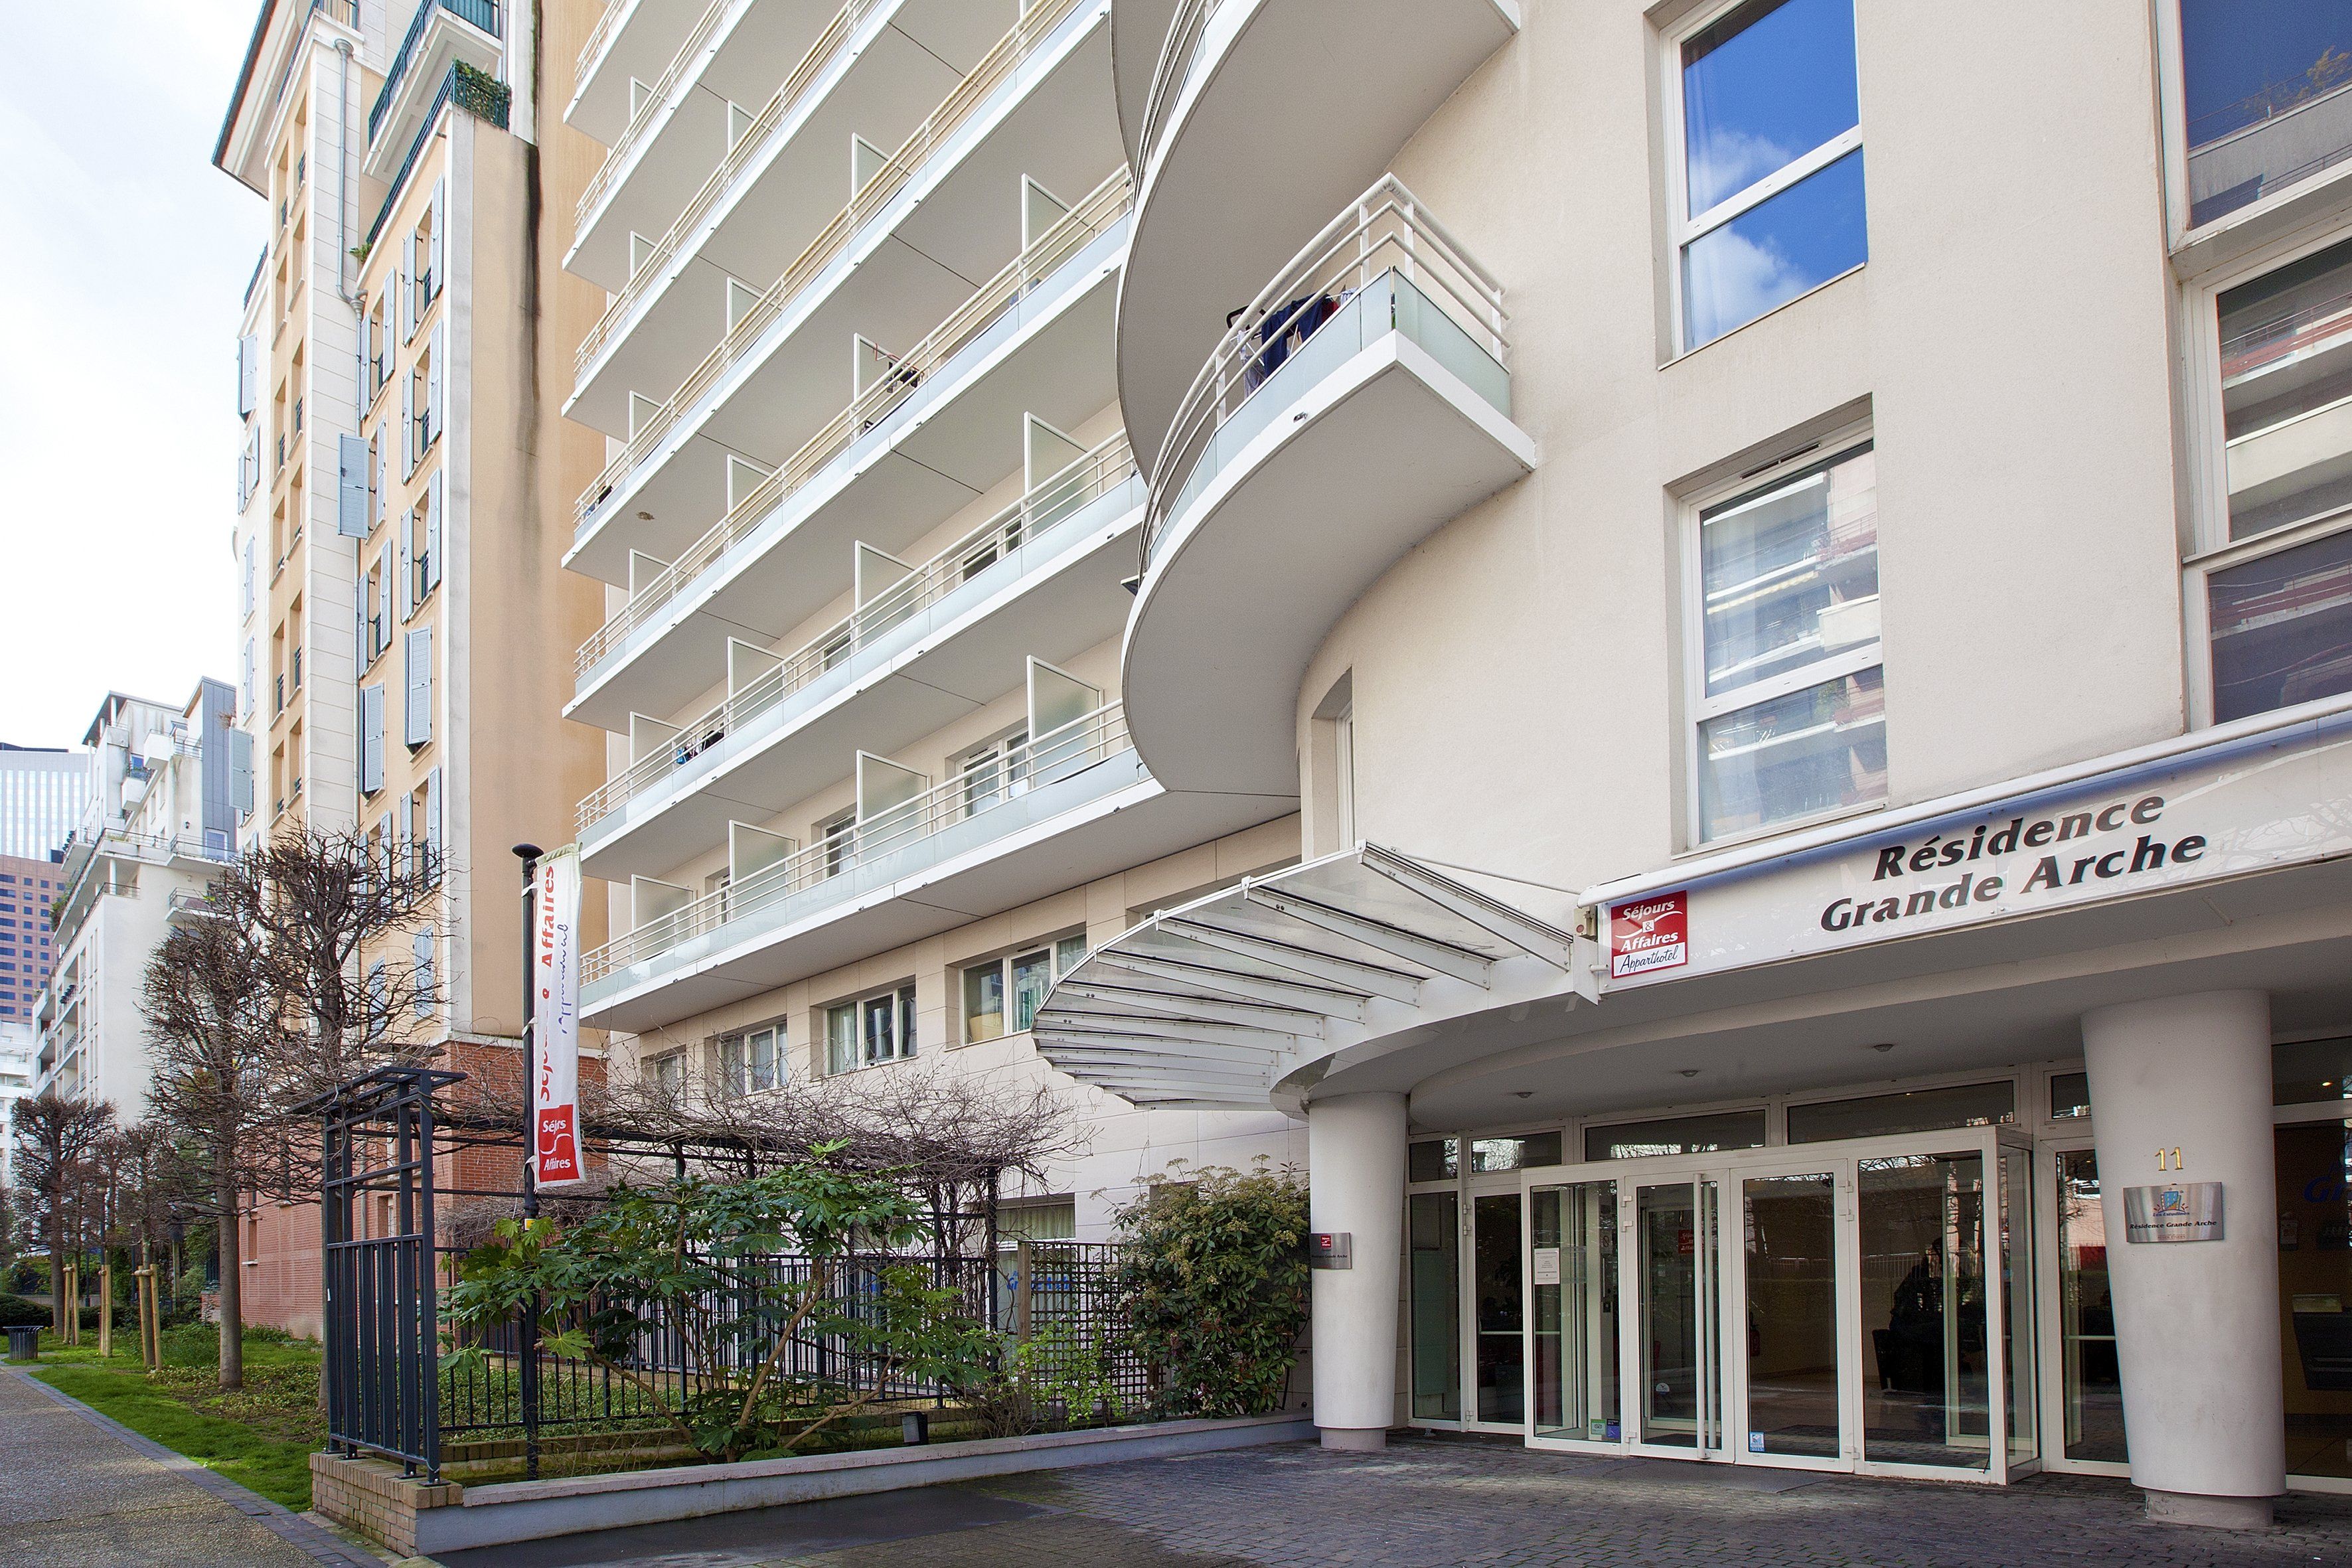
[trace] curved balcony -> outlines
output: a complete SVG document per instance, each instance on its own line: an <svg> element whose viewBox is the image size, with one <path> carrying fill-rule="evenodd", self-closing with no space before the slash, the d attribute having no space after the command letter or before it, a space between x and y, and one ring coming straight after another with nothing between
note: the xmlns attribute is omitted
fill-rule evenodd
<svg viewBox="0 0 2352 1568"><path fill-rule="evenodd" d="M1100 0L1039 0L1001 37L997 9L940 0L852 0L837 45L831 30L647 255L636 259L603 316L579 343L567 416L617 437L630 430L635 398L658 396L679 384L721 326L736 318L749 290L741 280L777 279L761 293L790 301L822 299L855 272L906 248L927 266L893 265L903 289L928 294L932 318L1019 246L1008 192L1025 173L1051 189L1087 189L1101 179L1118 155ZM840 148L853 134L900 142L840 206Z"/></svg>
<svg viewBox="0 0 2352 1568"><path fill-rule="evenodd" d="M587 872L607 879L663 870L725 835L730 820L770 818L832 781L824 760L859 746L885 752L912 743L991 700L1018 679L1026 656L1058 662L1118 634L1127 601L1117 586L1129 567L1143 493L1123 436L1116 436L883 588L781 659L735 648L727 699L685 722L643 737L645 753L580 802L577 828Z"/></svg>
<svg viewBox="0 0 2352 1568"><path fill-rule="evenodd" d="M1139 121L1130 128L1140 168L1136 237L1120 307L1118 374L1127 424L1149 475L1157 480L1157 454L1193 371L1210 351L1232 310L1308 237L1316 223L1385 171L1404 142L1519 26L1514 0L1354 0L1343 8L1308 0L1181 0L1159 39L1123 26L1114 33L1114 71L1124 109L1143 68L1131 51L1150 46L1154 57Z"/></svg>
<svg viewBox="0 0 2352 1568"><path fill-rule="evenodd" d="M687 900L583 957L582 1019L592 1026L634 1031L657 1027L1044 897L1244 826L1256 802L1168 793L1144 770L1127 740L1119 706L1114 702L1035 736L986 781L955 778L869 813L843 835L788 854L714 893Z"/></svg>
<svg viewBox="0 0 2352 1568"><path fill-rule="evenodd" d="M1139 751L1171 788L1296 795L1295 706L1307 665L1336 621L1402 553L1475 503L1534 468L1536 446L1510 419L1510 374L1502 289L1392 176L1382 178L1282 268L1222 336L1178 409L1153 479L1144 527L1144 569L1123 652L1124 691Z"/></svg>
<svg viewBox="0 0 2352 1568"><path fill-rule="evenodd" d="M1069 244L1042 245L935 330L935 336L856 396L788 460L727 507L712 473L708 498L693 489L699 464L669 462L635 485L635 503L654 500L672 515L720 512L720 521L649 575L578 653L572 718L617 731L628 728L631 712L670 713L719 679L728 637L771 643L802 624L846 585L841 573L810 570L812 562L846 561L855 541L893 552L910 547L1024 465L1023 409L1056 426L1073 429L1113 400L1108 358L1117 261L1125 236L1118 222L1081 240L1090 226L1076 214ZM577 566L598 550L626 552L603 529L572 552ZM635 522L632 532L651 549L665 549L660 522ZM1038 276L1050 257L1061 263Z"/></svg>

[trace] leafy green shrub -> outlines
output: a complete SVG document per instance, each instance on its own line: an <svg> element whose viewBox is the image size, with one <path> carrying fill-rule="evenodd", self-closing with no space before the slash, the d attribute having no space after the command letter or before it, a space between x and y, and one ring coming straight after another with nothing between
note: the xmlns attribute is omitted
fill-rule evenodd
<svg viewBox="0 0 2352 1568"><path fill-rule="evenodd" d="M1051 1322L1037 1330L1025 1343L1005 1334L1000 1342L999 1371L961 1391L961 1402L988 1437L1030 1436L1052 1424L1049 1411L1055 1398L1062 1400L1067 1422L1075 1426L1093 1423L1098 1406L1115 1422L1123 1415L1119 1396L1101 1346L1083 1341L1067 1323Z"/></svg>
<svg viewBox="0 0 2352 1568"><path fill-rule="evenodd" d="M1139 1353L1154 1375L1158 1413L1171 1416L1226 1417L1268 1413L1282 1406L1298 1338L1308 1315L1307 1190L1293 1171L1266 1171L1263 1160L1248 1175L1222 1167L1202 1168L1192 1180L1157 1182L1116 1216L1128 1245L1122 1248L1116 1283Z"/></svg>
<svg viewBox="0 0 2352 1568"><path fill-rule="evenodd" d="M51 1321L52 1315L49 1308L15 1294L0 1294L0 1327L27 1325L47 1326Z"/></svg>
<svg viewBox="0 0 2352 1568"><path fill-rule="evenodd" d="M614 1186L600 1208L565 1226L499 1221L494 1240L470 1253L447 1302L456 1324L485 1331L510 1321L528 1300L539 1299L549 1352L588 1360L647 1397L687 1440L709 1458L730 1462L755 1450L791 1451L881 1397L886 1381L913 1380L968 1387L985 1377L991 1346L984 1328L960 1315L954 1291L929 1288L920 1268L847 1260L852 1248L900 1248L919 1237L925 1212L886 1174L847 1170L831 1163L842 1144L818 1144L811 1156L744 1181L688 1178L658 1190ZM635 1348L655 1332L676 1334L688 1363L707 1370L680 1394L646 1376ZM862 1371L858 1387L796 1370L786 1358L793 1343L830 1340ZM480 1348L457 1348L443 1357L444 1369L480 1372L489 1359ZM766 1259L791 1250L809 1261L804 1273L779 1269Z"/></svg>

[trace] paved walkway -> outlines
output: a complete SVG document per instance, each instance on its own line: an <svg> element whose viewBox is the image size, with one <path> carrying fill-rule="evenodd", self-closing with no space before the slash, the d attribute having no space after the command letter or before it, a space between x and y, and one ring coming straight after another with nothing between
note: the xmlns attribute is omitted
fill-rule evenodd
<svg viewBox="0 0 2352 1568"><path fill-rule="evenodd" d="M311 1523L70 1403L25 1374L0 1371L0 1568L316 1568L321 1563L381 1568L381 1559L362 1555Z"/></svg>
<svg viewBox="0 0 2352 1568"><path fill-rule="evenodd" d="M1257 1568L1261 1565L1346 1564L1352 1568L1512 1568L1562 1564L1758 1565L1868 1564L1893 1568L2062 1563L2070 1568L2352 1564L2352 1498L2292 1497L2280 1503L2280 1524L2265 1535L2230 1534L2147 1524L2136 1491L2120 1482L2050 1476L2007 1488L1854 1479L1664 1461L1590 1459L1461 1443L1415 1441L1377 1456L1334 1456L1303 1445L1079 1469L700 1521L705 1528L658 1527L452 1557L449 1568Z"/></svg>

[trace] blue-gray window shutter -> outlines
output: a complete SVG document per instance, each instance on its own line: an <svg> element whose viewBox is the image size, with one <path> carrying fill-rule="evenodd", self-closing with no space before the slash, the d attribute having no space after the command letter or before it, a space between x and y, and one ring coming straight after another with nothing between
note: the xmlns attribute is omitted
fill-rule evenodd
<svg viewBox="0 0 2352 1568"><path fill-rule="evenodd" d="M441 769L436 768L428 773L425 785L425 840L429 854L428 862L438 877L444 856L444 813Z"/></svg>
<svg viewBox="0 0 2352 1568"><path fill-rule="evenodd" d="M254 811L253 736L250 731L238 729L230 731L231 779L230 784L231 804L239 814L249 816Z"/></svg>
<svg viewBox="0 0 2352 1568"><path fill-rule="evenodd" d="M385 690L382 683L361 688L361 787L363 793L373 794L383 788L384 777Z"/></svg>
<svg viewBox="0 0 2352 1568"><path fill-rule="evenodd" d="M415 1016L421 1019L431 1016L436 1001L433 938L429 931L418 931L413 937L414 968L415 972L413 1005Z"/></svg>
<svg viewBox="0 0 2352 1568"><path fill-rule="evenodd" d="M422 590L426 593L440 584L442 574L444 525L443 521L444 500L443 479L446 467L436 471L429 478L426 497L426 521L425 555L421 572Z"/></svg>
<svg viewBox="0 0 2352 1568"><path fill-rule="evenodd" d="M432 627L412 629L406 633L405 663L404 743L413 747L427 743L431 740L432 656Z"/></svg>
<svg viewBox="0 0 2352 1568"><path fill-rule="evenodd" d="M363 437L349 434L339 436L339 490L338 533L346 537L364 537L368 531L369 504L369 474L368 444Z"/></svg>

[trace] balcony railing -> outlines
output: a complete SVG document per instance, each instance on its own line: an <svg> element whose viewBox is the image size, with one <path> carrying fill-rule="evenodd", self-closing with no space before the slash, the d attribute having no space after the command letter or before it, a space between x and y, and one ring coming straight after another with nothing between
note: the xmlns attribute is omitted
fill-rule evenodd
<svg viewBox="0 0 2352 1568"><path fill-rule="evenodd" d="M436 9L444 10L495 37L502 37L498 0L420 0L410 26L389 67L368 119L368 134L371 144L377 137L384 113L394 100Z"/></svg>
<svg viewBox="0 0 2352 1568"><path fill-rule="evenodd" d="M632 800L656 789L711 747L845 662L876 639L936 604L987 566L1020 549L1127 481L1137 471L1124 432L1114 436L924 563L708 711L678 727L677 739L635 762L580 802L576 822L581 835Z"/></svg>
<svg viewBox="0 0 2352 1568"><path fill-rule="evenodd" d="M599 55L611 39L622 14L627 9L630 0L607 0L603 12L576 57L573 89L575 95L593 67Z"/></svg>
<svg viewBox="0 0 2352 1568"><path fill-rule="evenodd" d="M1141 552L1147 566L1169 517L1237 442L1218 439L1264 384L1317 333L1391 276L1401 283L1388 304L1401 320L1408 309L1426 307L1415 334L1450 333L1460 347L1488 360L1490 371L1508 364L1502 286L1462 248L1394 175L1385 175L1307 244L1229 325L1181 402L1159 455L1144 524ZM1256 426L1236 427L1235 436L1255 435Z"/></svg>
<svg viewBox="0 0 2352 1568"><path fill-rule="evenodd" d="M1139 141L1139 169L1149 162L1198 53L1208 25L1224 0L1181 0L1163 39L1146 100Z"/></svg>
<svg viewBox="0 0 2352 1568"><path fill-rule="evenodd" d="M874 174L769 290L769 298L787 301L844 249L866 221L887 205L946 140L961 128L1077 6L1081 0L1037 0L887 162ZM877 0L851 0L755 124L717 170L579 346L575 360L575 376L583 380L587 369L661 275L684 241L716 205L782 117L787 92L797 98Z"/></svg>
<svg viewBox="0 0 2352 1568"><path fill-rule="evenodd" d="M1071 777L1129 749L1122 709L1114 701L1008 751L983 772L948 780L856 824L845 833L820 841L713 893L706 894L591 952L583 960L583 983L593 984L633 964L644 963L693 938L710 934L857 868L924 843L954 826L982 816L1045 785Z"/></svg>
<svg viewBox="0 0 2352 1568"><path fill-rule="evenodd" d="M1123 169L1115 174L974 295L734 506L718 524L646 584L583 645L575 659L575 678L583 678L781 505L856 441L911 396L920 383L1000 319L1003 312L1115 223L1125 211L1129 184ZM625 452L583 504L585 518L627 471L630 457ZM757 334L755 310L719 351L740 356ZM713 382L727 365L714 355L679 394ZM678 397L663 413L674 425Z"/></svg>
<svg viewBox="0 0 2352 1568"><path fill-rule="evenodd" d="M846 0L742 136L733 145L642 263L634 267L631 277L575 351L575 375L580 377L692 230L711 212L744 169L761 154L771 134L834 59L837 58L863 18L884 0Z"/></svg>
<svg viewBox="0 0 2352 1568"><path fill-rule="evenodd" d="M1115 173L902 357L893 370L859 397L834 424L856 432L869 427L938 367L997 320L1004 308L1022 298L1126 213L1132 184L1123 169ZM672 395L650 416L575 504L575 533L584 528L605 499L701 403L722 374L746 356L790 300L782 282L751 307ZM837 431L830 425L809 443L812 447Z"/></svg>
<svg viewBox="0 0 2352 1568"><path fill-rule="evenodd" d="M712 0L666 69L650 89L621 136L612 145L602 165L581 195L575 211L575 229L585 229L591 214L610 193L624 166L662 111L679 78L697 60L724 16L745 0Z"/></svg>
<svg viewBox="0 0 2352 1568"><path fill-rule="evenodd" d="M502 130L508 128L512 89L460 61L454 61L432 103L425 111L412 146L388 187L384 202L368 232L367 242L372 247L402 195L444 106L452 105Z"/></svg>

